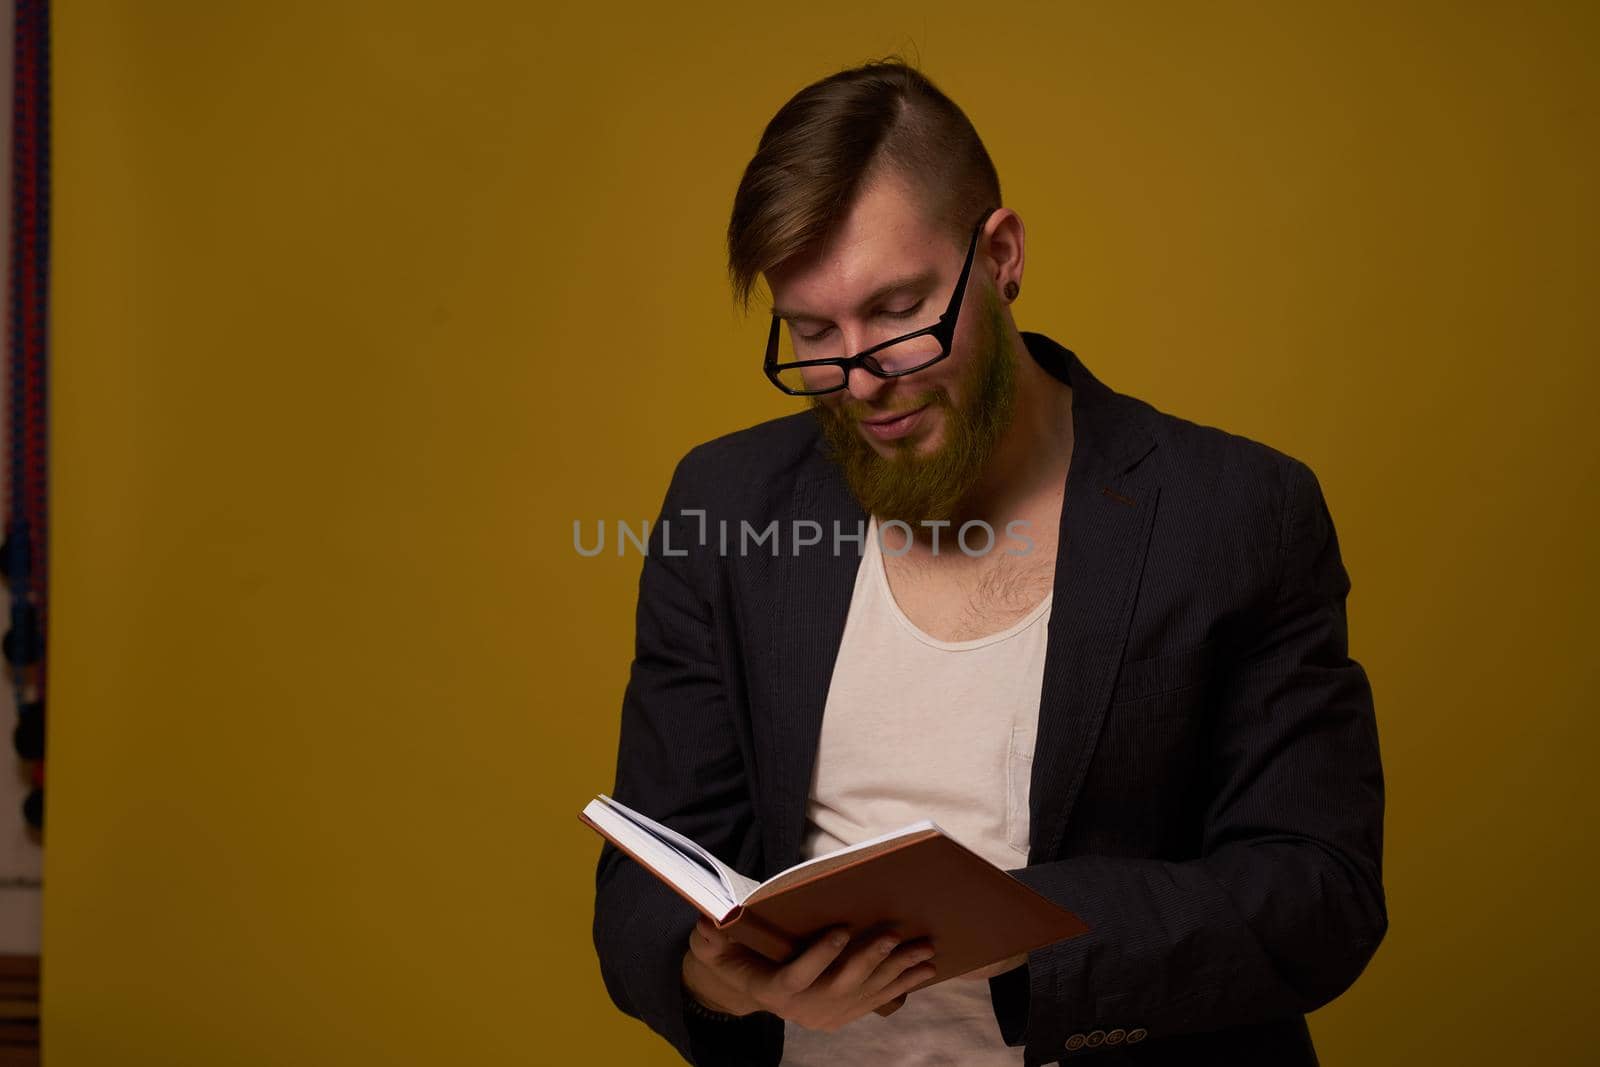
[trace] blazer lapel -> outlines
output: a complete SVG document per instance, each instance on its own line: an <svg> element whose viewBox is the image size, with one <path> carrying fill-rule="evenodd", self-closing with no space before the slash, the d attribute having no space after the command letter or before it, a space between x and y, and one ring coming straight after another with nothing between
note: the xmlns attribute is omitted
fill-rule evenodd
<svg viewBox="0 0 1600 1067"><path fill-rule="evenodd" d="M838 552L833 552L835 528L843 538L865 531L867 515L850 493L836 466L819 452L811 473L797 481L789 518L815 521L822 526L822 543L782 556L778 562L779 611L772 631L775 648L768 650L776 681L769 761L772 770L770 801L773 815L765 841L771 874L799 863L805 816L826 700L861 559L858 542L842 541ZM781 531L781 538L789 539L793 527Z"/></svg>
<svg viewBox="0 0 1600 1067"><path fill-rule="evenodd" d="M1024 335L1043 364L1054 350L1073 389L1074 447L1065 489L1056 564L1054 604L1051 612L1030 786L1030 864L1056 858L1101 729L1128 634L1160 491L1155 465L1138 466L1156 445L1141 419L1141 409L1101 384L1072 352L1039 335Z"/></svg>

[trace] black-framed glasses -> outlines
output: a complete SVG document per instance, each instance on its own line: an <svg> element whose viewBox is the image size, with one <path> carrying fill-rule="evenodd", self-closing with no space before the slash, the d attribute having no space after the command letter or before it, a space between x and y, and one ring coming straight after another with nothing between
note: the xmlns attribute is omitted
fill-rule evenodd
<svg viewBox="0 0 1600 1067"><path fill-rule="evenodd" d="M858 368L884 379L912 374L935 364L949 355L978 237L989 218L998 207L985 212L974 228L962 269L946 310L935 324L882 342L849 357L779 361L779 347L782 319L774 311L764 362L765 375L778 388L789 395L818 395L845 389L851 369Z"/></svg>

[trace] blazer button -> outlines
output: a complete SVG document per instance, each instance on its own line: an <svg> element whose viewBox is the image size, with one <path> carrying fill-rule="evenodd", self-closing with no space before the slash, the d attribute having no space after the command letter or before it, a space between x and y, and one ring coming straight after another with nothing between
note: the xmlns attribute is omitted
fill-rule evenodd
<svg viewBox="0 0 1600 1067"><path fill-rule="evenodd" d="M1127 1035L1125 1030L1121 1028L1117 1028L1107 1033L1105 1039L1105 1043L1107 1046L1120 1044Z"/></svg>
<svg viewBox="0 0 1600 1067"><path fill-rule="evenodd" d="M1147 1035L1147 1030L1141 1027L1130 1030L1126 1038L1128 1044L1136 1043L1145 1039Z"/></svg>
<svg viewBox="0 0 1600 1067"><path fill-rule="evenodd" d="M1085 1036L1081 1033L1077 1033L1069 1037L1065 1046L1068 1051L1078 1051L1085 1045Z"/></svg>
<svg viewBox="0 0 1600 1067"><path fill-rule="evenodd" d="M1106 1037L1105 1031L1097 1029L1088 1034L1085 1039L1085 1043L1087 1047L1097 1047L1105 1041Z"/></svg>

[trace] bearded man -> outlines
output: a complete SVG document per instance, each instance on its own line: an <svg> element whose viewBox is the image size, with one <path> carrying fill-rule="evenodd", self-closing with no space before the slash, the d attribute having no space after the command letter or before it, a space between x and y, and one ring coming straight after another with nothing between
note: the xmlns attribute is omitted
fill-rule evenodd
<svg viewBox="0 0 1600 1067"><path fill-rule="evenodd" d="M761 879L806 859L925 818L1089 923L1089 933L908 994L936 971L938 945L877 934L813 939L787 961L769 961L726 939L665 885L607 843L598 862L594 938L609 995L696 1064L1038 1064L1083 1058L1113 1063L1316 1064L1305 1015L1342 993L1362 971L1388 928L1381 872L1383 785L1370 684L1348 652L1344 602L1350 585L1319 483L1306 464L1260 443L1172 416L1103 385L1070 349L1014 324L1026 252L1021 216L1002 205L994 165L964 114L920 72L890 60L839 73L799 92L770 122L737 190L728 236L734 293L747 304L759 275L774 296L764 367L769 381L811 407L695 447L675 468L640 577L635 658L624 697L614 797L689 836L747 875ZM750 547L744 532L774 528L791 541Z"/></svg>

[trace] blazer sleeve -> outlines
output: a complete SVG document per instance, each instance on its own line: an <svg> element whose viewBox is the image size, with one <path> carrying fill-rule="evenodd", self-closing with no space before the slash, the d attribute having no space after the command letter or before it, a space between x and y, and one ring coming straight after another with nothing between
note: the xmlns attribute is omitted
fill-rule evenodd
<svg viewBox="0 0 1600 1067"><path fill-rule="evenodd" d="M712 570L703 548L690 541L694 526L681 509L697 506L692 472L697 453L692 451L676 467L661 512L651 530L639 582L634 656L623 698L614 797L688 836L734 866L749 862L757 837L749 788L719 661L706 588ZM783 1021L762 1011L733 1022L709 1022L686 1014L680 967L698 912L680 896L606 841L597 865L593 937L605 987L617 1006L661 1035L691 1064L776 1065L781 1057Z"/></svg>
<svg viewBox="0 0 1600 1067"><path fill-rule="evenodd" d="M1371 687L1362 667L1348 656L1345 601L1350 585L1321 488L1310 467L1290 458L1285 490L1275 596L1258 629L1244 639L1217 698L1201 857L1185 863L1088 855L1021 867L1014 876L1085 917L1092 932L1030 954L1027 965L990 982L995 1011L1006 1041L1055 1058L1073 1033L1143 1028L1149 1038L1255 1023L1313 1011L1348 988L1368 963L1388 926L1380 863L1384 793Z"/></svg>

